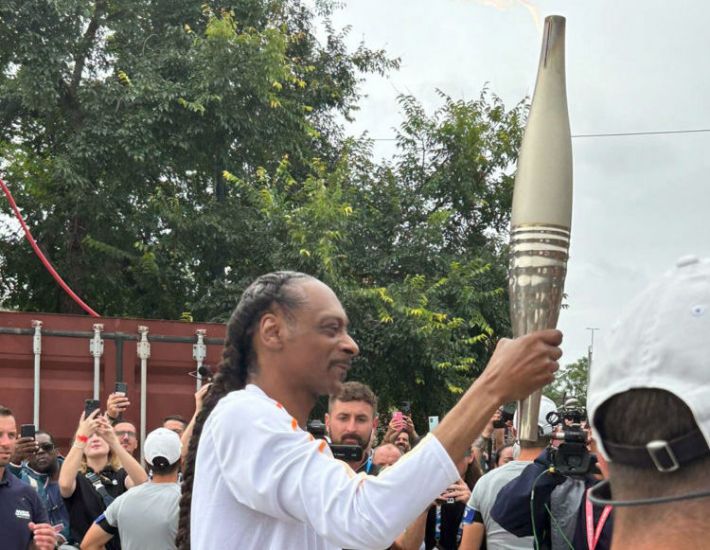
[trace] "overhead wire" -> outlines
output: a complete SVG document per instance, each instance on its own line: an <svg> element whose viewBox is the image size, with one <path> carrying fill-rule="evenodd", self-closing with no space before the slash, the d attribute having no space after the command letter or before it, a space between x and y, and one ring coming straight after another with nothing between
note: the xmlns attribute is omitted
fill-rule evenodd
<svg viewBox="0 0 710 550"><path fill-rule="evenodd" d="M638 136L667 135L685 134L706 133L710 133L710 128L700 128L698 129L666 130L650 131L617 132L581 134L572 134L571 138L592 138L615 137ZM396 141L398 138L372 138L372 141Z"/></svg>

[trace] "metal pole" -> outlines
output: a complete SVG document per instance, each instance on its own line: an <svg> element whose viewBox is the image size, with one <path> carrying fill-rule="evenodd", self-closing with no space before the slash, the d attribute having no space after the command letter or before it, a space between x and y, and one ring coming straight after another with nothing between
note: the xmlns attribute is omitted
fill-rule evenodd
<svg viewBox="0 0 710 550"><path fill-rule="evenodd" d="M594 337L594 333L600 329L596 327L586 327L589 332L590 330L591 340L590 344L588 348L588 368L590 371L592 364L593 357Z"/></svg>
<svg viewBox="0 0 710 550"><path fill-rule="evenodd" d="M104 342L101 337L101 333L103 330L104 324L93 324L94 337L90 342L90 352L93 357L94 361L93 397L94 400L99 400L100 390L100 362L104 349Z"/></svg>
<svg viewBox="0 0 710 550"><path fill-rule="evenodd" d="M140 395L140 443L141 463L144 464L143 455L144 443L146 435L146 427L147 383L147 361L150 356L150 344L147 335L149 330L147 326L139 326L138 331L140 335L140 339L137 345L137 354L141 362L140 382L141 386Z"/></svg>
<svg viewBox="0 0 710 550"><path fill-rule="evenodd" d="M200 390L202 383L202 377L200 373L201 368L206 357L206 347L204 342L206 331L205 329L196 329L197 339L197 343L193 345L193 358L197 361L196 370L196 390Z"/></svg>
<svg viewBox="0 0 710 550"><path fill-rule="evenodd" d="M41 328L42 326L42 321L38 320L33 320L32 325L34 328L33 344L34 362L34 384L33 407L33 422L36 427L39 427L40 417L40 364L42 336Z"/></svg>

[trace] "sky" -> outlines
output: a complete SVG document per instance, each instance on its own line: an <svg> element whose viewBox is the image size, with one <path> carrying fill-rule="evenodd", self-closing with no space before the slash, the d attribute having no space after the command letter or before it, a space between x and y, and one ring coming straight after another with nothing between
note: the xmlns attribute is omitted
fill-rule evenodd
<svg viewBox="0 0 710 550"><path fill-rule="evenodd" d="M442 104L437 89L456 99L476 99L485 85L510 107L533 92L541 42L542 22L547 15L561 15L567 18L566 39L567 90L572 135L710 129L710 76L705 60L710 44L707 22L710 18L710 4L701 0L658 1L646 0L346 0L332 18L337 27L352 26L348 39L353 48L362 40L370 48L385 48L389 55L401 58L401 68L385 77L368 76L361 86L365 96L349 132L355 136L365 132L375 141L375 155L386 158L392 155L394 130L402 120L395 97L400 93L413 93L430 113ZM565 287L568 307L561 312L558 327L565 333L563 365L587 355L592 328L596 328L595 349L619 313L620 307L683 255L710 256L710 188L706 179L710 168L710 131L610 137L573 137L574 177L574 200L570 256Z"/></svg>

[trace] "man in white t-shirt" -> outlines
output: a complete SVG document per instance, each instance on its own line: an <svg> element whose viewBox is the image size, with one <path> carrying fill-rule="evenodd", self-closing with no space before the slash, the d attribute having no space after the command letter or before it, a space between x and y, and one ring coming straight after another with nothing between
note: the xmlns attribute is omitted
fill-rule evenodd
<svg viewBox="0 0 710 550"><path fill-rule="evenodd" d="M412 451L377 477L354 473L345 463L334 460L325 441L315 441L304 428L318 396L337 394L360 349L348 333L348 317L332 289L316 279L297 272L275 272L260 277L246 289L228 324L223 361L195 424L193 438L199 438L198 452L188 451L183 491L191 500L191 508L182 507L177 547L197 549L282 549L385 548L460 475L455 467L500 404L521 398L551 381L559 363L561 334L556 330L543 331L514 340L501 340L487 368L435 430L422 440Z"/></svg>
<svg viewBox="0 0 710 550"><path fill-rule="evenodd" d="M113 501L87 532L81 544L81 550L99 550L118 533L120 537L122 550L141 550L146 549L165 550L174 549L177 529L180 490L177 480L180 467L181 445L178 434L166 428L158 428L148 435L144 444L144 454L146 462L152 470L152 480L133 488Z"/></svg>
<svg viewBox="0 0 710 550"><path fill-rule="evenodd" d="M549 441L549 437L542 436L535 442L521 442L526 446L520 450L518 458L488 472L478 480L473 490L464 514L464 530L460 550L479 550L484 540L487 548L494 548L504 550L521 550L533 548L533 537L518 537L506 530L492 518L491 513L499 492L504 487L511 481L519 476L522 472L538 455L546 446Z"/></svg>

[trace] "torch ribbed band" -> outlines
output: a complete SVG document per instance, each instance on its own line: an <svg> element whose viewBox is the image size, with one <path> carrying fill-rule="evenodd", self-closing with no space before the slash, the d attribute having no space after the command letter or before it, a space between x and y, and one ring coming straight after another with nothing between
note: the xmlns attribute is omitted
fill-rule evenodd
<svg viewBox="0 0 710 550"><path fill-rule="evenodd" d="M511 270L518 271L518 277L522 276L524 280L518 280L518 285L534 284L534 280L529 280L522 274L526 273L531 276L536 273L541 275L548 268L566 269L570 237L569 229L563 227L550 225L521 225L513 228L511 232Z"/></svg>

